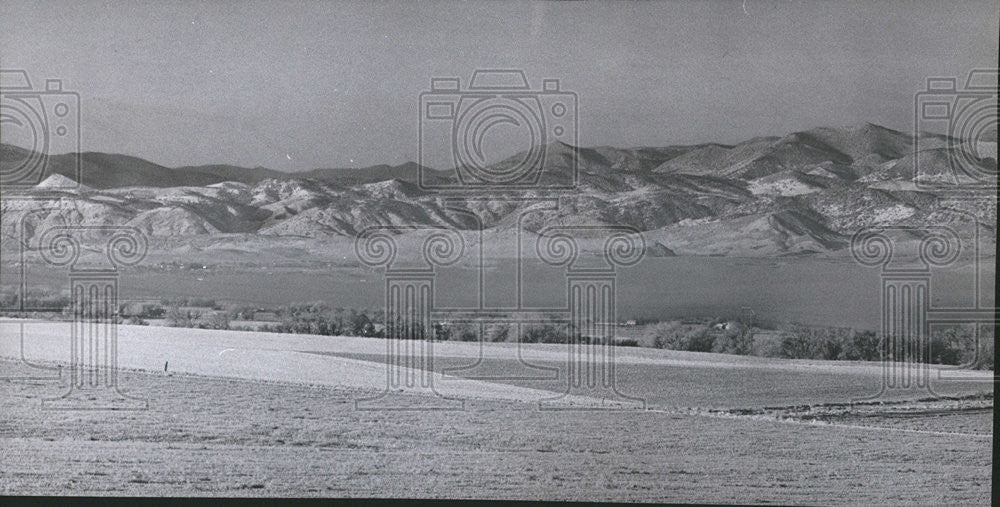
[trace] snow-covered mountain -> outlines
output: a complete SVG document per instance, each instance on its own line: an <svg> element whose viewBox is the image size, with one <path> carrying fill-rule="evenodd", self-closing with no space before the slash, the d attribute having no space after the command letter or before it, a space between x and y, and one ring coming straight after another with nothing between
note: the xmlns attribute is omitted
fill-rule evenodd
<svg viewBox="0 0 1000 507"><path fill-rule="evenodd" d="M178 238L211 235L253 235L258 238L349 238L371 225L431 225L469 230L480 227L501 230L517 227L518 217L527 230L537 230L547 224L630 225L645 232L667 252L682 254L760 255L833 251L845 248L852 233L868 225L922 225L946 222L960 228L980 228L995 239L997 207L942 201L934 193L918 190L912 183L914 159L912 136L872 124L848 127L818 128L781 137L756 138L734 145L713 144L622 149L610 147L582 148L556 143L547 146L543 169L544 177L565 177L576 159L580 170L577 188L569 193L539 189L493 193L458 201L416 185L419 167L415 164L357 169L324 169L292 174L265 169L218 166L167 168L132 156L84 153L82 185L66 191L73 155L49 157L49 177L34 189L16 195L6 192L1 206L4 241L19 235L22 222L34 232L50 225L131 225L154 237ZM920 138L922 173L946 174L951 153L946 137L927 134ZM0 152L0 164L11 164L31 153L5 144ZM559 198L559 208L525 213L538 203L524 198ZM455 180L453 170L431 173L441 181ZM517 155L494 166L500 171L520 160ZM978 162L996 174L996 160L987 158Z"/></svg>

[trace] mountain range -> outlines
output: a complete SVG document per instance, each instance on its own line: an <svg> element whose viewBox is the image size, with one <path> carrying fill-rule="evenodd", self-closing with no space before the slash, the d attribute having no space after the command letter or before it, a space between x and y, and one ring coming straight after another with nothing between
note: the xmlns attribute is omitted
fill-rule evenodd
<svg viewBox="0 0 1000 507"><path fill-rule="evenodd" d="M50 225L131 225L155 237L179 241L194 237L315 238L349 238L372 225L437 226L470 230L481 226L498 232L522 226L533 232L548 224L630 226L644 231L652 252L661 255L740 255L761 256L844 251L854 231L870 225L916 226L945 223L960 229L979 230L995 242L997 206L949 199L913 184L914 169L930 178L947 178L955 141L936 134L911 135L868 123L849 127L822 127L778 137L759 137L736 144L708 144L642 148L576 147L556 142L546 145L542 177L565 178L577 160L578 181L572 192L547 191L543 188L492 193L454 199L418 185L418 164L347 169L318 169L297 173L222 165L168 168L133 156L82 152L82 178L76 183L75 154L49 156L46 179L34 188L15 194L5 190L1 208L4 242L19 235L23 216L27 235ZM15 146L1 145L0 167L11 167L33 153ZM993 152L974 163L996 175L996 144L984 148ZM436 182L456 182L455 170L423 169ZM524 156L520 154L494 165L500 171ZM539 199L558 199L558 207L544 207ZM914 158L914 142L922 151Z"/></svg>

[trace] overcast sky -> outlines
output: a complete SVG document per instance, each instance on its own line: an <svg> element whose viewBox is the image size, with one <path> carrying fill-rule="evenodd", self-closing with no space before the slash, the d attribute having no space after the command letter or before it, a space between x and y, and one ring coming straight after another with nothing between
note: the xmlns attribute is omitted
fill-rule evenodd
<svg viewBox="0 0 1000 507"><path fill-rule="evenodd" d="M319 167L352 167L417 160L420 92L428 88L431 76L460 76L465 84L475 68L523 68L535 89L543 78L560 78L563 88L579 93L581 145L652 146L710 141L733 142L761 135L779 135L820 125L847 125L867 121L902 130L912 129L912 98L928 76L962 76L971 68L997 65L998 1L765 3L760 1L584 4L443 2L152 2L144 4L75 1L15 2L0 0L0 67L27 70L37 88L48 78L62 78L67 88L81 93L83 150L129 153L169 166L222 163L296 170Z"/></svg>

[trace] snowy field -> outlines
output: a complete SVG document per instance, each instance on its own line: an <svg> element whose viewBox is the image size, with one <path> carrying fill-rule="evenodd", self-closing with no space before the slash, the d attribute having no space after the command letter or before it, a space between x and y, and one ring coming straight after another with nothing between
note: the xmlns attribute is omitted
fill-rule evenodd
<svg viewBox="0 0 1000 507"><path fill-rule="evenodd" d="M428 382L397 382L391 387L409 394L465 399L493 399L526 402L549 400L569 384L569 369L585 362L593 368L614 364L618 391L650 406L698 406L729 407L781 402L798 403L850 402L873 396L880 392L883 369L881 363L813 360L790 360L626 347L615 347L613 359L602 359L599 347L583 346L573 356L568 345L503 343L395 341L383 339L120 325L118 329L118 367L124 370L177 373L370 390L386 390L389 366L403 378L425 378L422 369L430 373ZM0 319L0 357L50 364L69 363L70 324L66 323ZM929 367L932 390L941 394L957 394L992 389L991 372ZM599 390L576 389L562 400L572 404L602 403ZM897 390L882 396L902 398L929 394L920 390Z"/></svg>
<svg viewBox="0 0 1000 507"><path fill-rule="evenodd" d="M571 367L594 365L585 355L571 359L566 345L434 342L431 388L418 385L387 389L387 371L420 374L413 368L387 369L387 346L407 345L376 339L128 326L119 326L119 385L126 394L149 402L140 410L47 410L42 403L67 392L67 373L53 369L69 360L69 326L65 323L0 320L0 447L0 493L172 495L359 496L722 502L836 503L848 498L857 503L988 504L992 440L992 385L989 373L934 370L936 391L950 397L927 402L927 391L888 392L872 402L848 403L879 392L880 364L787 360L617 347L614 361L619 399L602 398L608 391L569 387L567 373ZM402 411L356 404L374 398ZM441 405L446 398L464 400L462 405Z"/></svg>

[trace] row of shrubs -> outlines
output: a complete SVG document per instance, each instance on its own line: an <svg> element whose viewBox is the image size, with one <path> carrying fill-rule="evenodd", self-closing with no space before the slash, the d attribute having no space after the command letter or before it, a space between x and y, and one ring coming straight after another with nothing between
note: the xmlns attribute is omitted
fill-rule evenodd
<svg viewBox="0 0 1000 507"><path fill-rule="evenodd" d="M259 331L296 334L313 334L329 336L379 336L375 322L383 318L381 311L373 312L372 317L365 311L358 311L353 309L331 308L321 303L302 303L279 307L274 312L280 320L258 326ZM166 310L165 318L166 324L173 327L191 327L213 329L233 329L238 320L251 320L255 312L254 307L233 307L226 310L207 310L203 312L184 309L175 305Z"/></svg>
<svg viewBox="0 0 1000 507"><path fill-rule="evenodd" d="M480 328L478 324L436 322L428 329L419 323L400 324L398 328L394 328L392 319L387 330L380 325L385 315L380 311L373 312L350 310L326 308L320 305L293 305L275 311L282 320L260 325L255 329L266 332L333 336L394 337L425 340L474 342L482 339L489 342L505 342L518 340L524 343L589 343L598 343L600 339L575 333L561 325L544 323L520 326L504 324L490 324ZM209 329L240 329L239 319L232 318L233 312L216 311L205 314L176 306L172 306L166 311L165 322L167 326ZM620 346L640 346L636 339L623 338L615 340L614 344ZM143 319L127 319L125 323L144 324ZM519 334L514 327L521 330Z"/></svg>
<svg viewBox="0 0 1000 507"><path fill-rule="evenodd" d="M72 301L69 297L44 291L36 290L29 290L27 294L22 298L19 294L8 287L4 287L4 291L0 295L0 311L7 315L13 315L19 312L22 308L32 310L45 309L58 312L71 305Z"/></svg>
<svg viewBox="0 0 1000 507"><path fill-rule="evenodd" d="M517 333L517 328L521 330L519 341L523 343L546 343L563 344L568 343L597 344L603 341L600 337L586 336L564 325L552 324L538 324L519 326L504 324L490 324L481 329L478 325L470 323L448 324L436 323L434 327L434 339L444 341L450 340L463 341L479 341L481 335L484 342L511 342ZM619 338L614 340L613 345L639 347L639 341L629 338ZM405 336L405 333L398 333L399 336Z"/></svg>
<svg viewBox="0 0 1000 507"><path fill-rule="evenodd" d="M916 361L994 369L994 328L981 327L978 341L973 325L959 325L933 329L928 344L905 343L899 337L885 340L873 331L789 324L765 324L769 329L729 321L698 320L645 323L628 331L635 336L617 339L615 344L621 346L643 346L675 350L802 359L851 360L877 361L889 359ZM393 329L390 318L389 330L381 328L386 316L380 311L332 308L322 302L287 304L272 310L279 320L261 325L256 329L269 332L338 336L397 337L474 342L482 339L489 342L556 343L586 343L596 341L553 321L547 324L543 316L537 316L531 325L489 324L483 328L471 323L434 323L431 330L412 325L405 329ZM132 324L146 324L145 318L164 317L168 326L213 329L241 328L236 321L251 320L258 309L250 306L231 306L224 309L214 300L203 298L189 298L180 300L162 300L154 315L115 316L117 321ZM38 293L25 298L25 306L62 308L62 314L72 313L72 306L67 297ZM18 316L15 309L23 303L5 293L0 305L9 316Z"/></svg>
<svg viewBox="0 0 1000 507"><path fill-rule="evenodd" d="M361 310L333 308L321 302L287 304L273 309L278 321L257 325L258 331L297 334L310 334L330 336L397 337L415 339L433 339L439 341L479 341L481 335L483 340L491 342L505 342L519 340L524 343L568 343L572 338L575 343L592 343L596 340L568 330L563 325L542 323L520 326L505 324L489 324L480 329L477 324L463 322L457 323L435 322L427 330L419 323L413 323L393 329L393 321L402 323L402 319L389 319L388 330L382 327L386 320L383 310ZM174 327L186 327L210 329L241 329L240 320L252 320L256 308L247 306L235 306L223 311L212 309L209 304L204 311L182 307L177 303L186 303L190 305L192 301L163 301L171 305L166 311L164 317L166 325ZM621 346L640 346L636 339L616 339L615 344ZM142 323L143 319L134 319L126 323ZM543 315L535 315L534 320L545 320ZM513 327L521 330L519 337L517 331Z"/></svg>
<svg viewBox="0 0 1000 507"><path fill-rule="evenodd" d="M656 348L700 352L710 352L798 359L851 360L873 361L892 360L922 362L937 364L970 366L985 369L994 369L994 333L992 327L981 327L978 339L973 325L956 325L932 330L931 335L924 343L917 343L901 337L885 339L874 331L787 324L778 329L766 330L734 323L718 329L704 323L685 324L677 321L647 325L642 332L643 341Z"/></svg>

